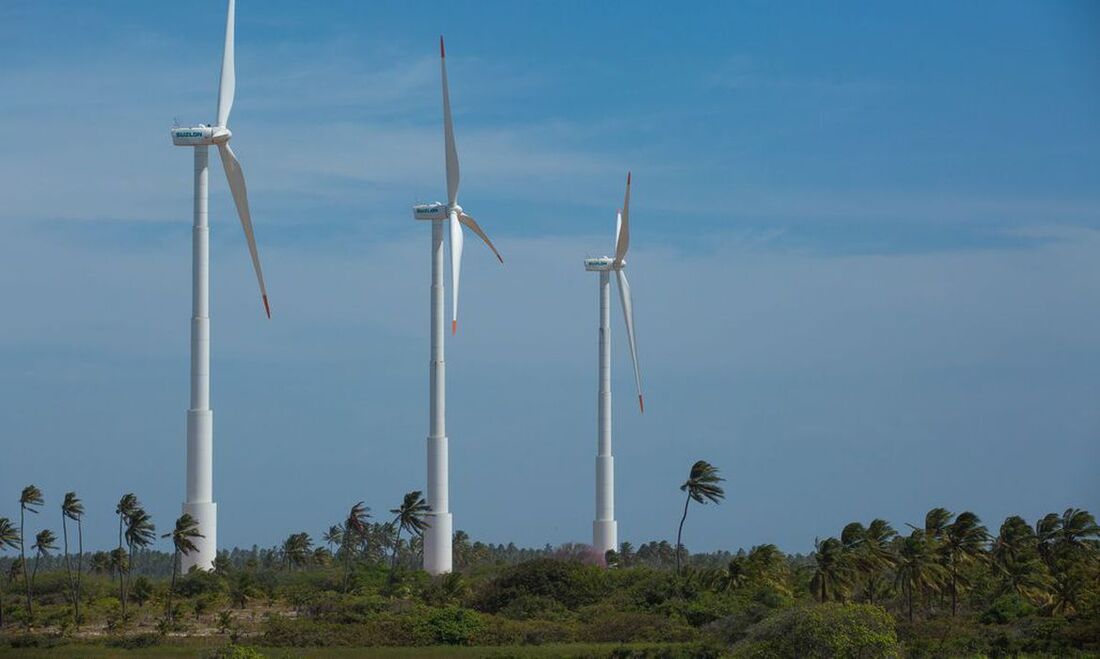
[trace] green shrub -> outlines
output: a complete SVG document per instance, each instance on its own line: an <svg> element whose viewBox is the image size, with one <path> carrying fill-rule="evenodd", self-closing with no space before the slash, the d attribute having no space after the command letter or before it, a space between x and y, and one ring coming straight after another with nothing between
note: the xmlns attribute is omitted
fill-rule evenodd
<svg viewBox="0 0 1100 659"><path fill-rule="evenodd" d="M476 609L490 613L496 613L508 606L514 600L523 596L537 596L554 600L566 608L571 609L596 602L607 590L606 570L593 566L585 566L578 562L547 559L537 559L513 566L498 578L485 584L474 600Z"/></svg>
<svg viewBox="0 0 1100 659"><path fill-rule="evenodd" d="M108 647L132 650L154 647L161 643L162 638L159 634L153 633L145 633L132 635L114 637L107 640L106 644Z"/></svg>
<svg viewBox="0 0 1100 659"><path fill-rule="evenodd" d="M230 644L224 647L206 651L202 654L203 659L264 659L265 655L255 648L233 644Z"/></svg>
<svg viewBox="0 0 1100 659"><path fill-rule="evenodd" d="M1036 612L1036 608L1017 594L1009 594L997 598L981 616L980 621L984 624L1003 624L1032 615Z"/></svg>
<svg viewBox="0 0 1100 659"><path fill-rule="evenodd" d="M586 609L580 614L583 624L580 630L580 640L605 643L610 642L628 643L633 642L682 642L696 639L696 634L692 628L665 615L636 611L622 611L600 606Z"/></svg>
<svg viewBox="0 0 1100 659"><path fill-rule="evenodd" d="M473 640L478 636L485 626L481 614L471 610L455 607L448 607L431 611L424 622L427 632L431 637L432 644L455 645L471 645Z"/></svg>
<svg viewBox="0 0 1100 659"><path fill-rule="evenodd" d="M819 605L794 608L776 614L751 628L746 638L733 647L733 656L746 658L783 657L818 658L850 657L897 657L900 650L892 617L881 608L873 605L828 603Z"/></svg>

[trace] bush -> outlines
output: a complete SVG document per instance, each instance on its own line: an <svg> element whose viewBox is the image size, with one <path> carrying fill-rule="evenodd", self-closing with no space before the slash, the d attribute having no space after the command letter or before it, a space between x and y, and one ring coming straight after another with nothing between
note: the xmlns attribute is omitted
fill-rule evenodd
<svg viewBox="0 0 1100 659"><path fill-rule="evenodd" d="M162 639L161 635L154 633L140 634L110 638L106 643L108 647L131 650L153 647L159 645Z"/></svg>
<svg viewBox="0 0 1100 659"><path fill-rule="evenodd" d="M808 658L857 657L897 657L900 650L892 617L881 608L873 605L827 603L818 605L790 609L774 615L750 629L746 638L733 647L733 657L774 657L778 656Z"/></svg>
<svg viewBox="0 0 1100 659"><path fill-rule="evenodd" d="M224 647L204 652L202 656L205 659L264 659L265 655L255 648L233 644Z"/></svg>
<svg viewBox="0 0 1100 659"><path fill-rule="evenodd" d="M984 624L1003 624L1032 615L1036 612L1036 608L1028 602L1016 594L1011 594L998 597L981 616L980 621Z"/></svg>
<svg viewBox="0 0 1100 659"><path fill-rule="evenodd" d="M501 576L485 585L475 599L475 608L488 613L497 613L509 605L513 600L525 596L538 596L552 600L569 609L594 603L607 591L606 571L597 567L583 565L579 562L548 559L538 559L512 566Z"/></svg>
<svg viewBox="0 0 1100 659"><path fill-rule="evenodd" d="M663 615L633 611L620 611L603 607L594 607L584 611L582 617L584 624L580 632L581 640L604 643L611 642L627 643L632 642L683 642L695 639L695 631L685 624Z"/></svg>

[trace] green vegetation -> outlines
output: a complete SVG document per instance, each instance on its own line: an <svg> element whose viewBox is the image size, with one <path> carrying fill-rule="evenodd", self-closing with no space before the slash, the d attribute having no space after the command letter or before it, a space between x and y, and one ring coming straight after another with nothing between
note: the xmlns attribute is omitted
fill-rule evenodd
<svg viewBox="0 0 1100 659"><path fill-rule="evenodd" d="M16 656L164 656L251 657L344 656L809 657L1100 656L1100 528L1091 514L1078 508L1044 516L1033 525L1016 515L1005 519L994 536L975 513L933 509L904 535L882 519L847 524L837 537L817 539L812 555L786 555L771 543L732 553L690 554L680 542L685 517L680 518L676 548L662 539L598 556L583 544L529 549L475 542L460 530L454 537L455 573L434 578L417 569L428 516L421 492L409 492L385 522L371 522L369 508L359 501L341 522L328 526L316 548L308 532L294 532L276 547L221 552L211 570L179 574L180 558L195 549L196 522L184 514L163 537L171 539L172 553L151 550L156 529L135 495L126 495L117 506L119 547L84 555L82 536L86 514L74 492L62 503L62 550L50 529L38 529L33 546L24 547L22 528L0 517L0 551L19 549L19 556L0 558L0 651ZM717 469L700 460L682 488L690 501L719 503L723 496ZM42 493L31 485L20 496L20 524L45 503ZM70 555L68 521L77 523L77 560ZM34 570L28 569L26 550L34 551Z"/></svg>

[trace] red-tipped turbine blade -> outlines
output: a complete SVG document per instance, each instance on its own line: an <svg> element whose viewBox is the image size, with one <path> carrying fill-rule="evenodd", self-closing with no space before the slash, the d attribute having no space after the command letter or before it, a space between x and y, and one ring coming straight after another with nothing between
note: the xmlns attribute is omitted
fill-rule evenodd
<svg viewBox="0 0 1100 659"><path fill-rule="evenodd" d="M444 41L442 34L440 37L440 46L441 58L445 58L445 54Z"/></svg>
<svg viewBox="0 0 1100 659"><path fill-rule="evenodd" d="M262 297L265 310L268 319L272 318L271 317L271 313L268 298L265 293Z"/></svg>
<svg viewBox="0 0 1100 659"><path fill-rule="evenodd" d="M639 399L640 410L644 415L644 403L643 396L639 394Z"/></svg>
<svg viewBox="0 0 1100 659"><path fill-rule="evenodd" d="M457 320L453 320L452 323L452 335L455 335L457 331Z"/></svg>

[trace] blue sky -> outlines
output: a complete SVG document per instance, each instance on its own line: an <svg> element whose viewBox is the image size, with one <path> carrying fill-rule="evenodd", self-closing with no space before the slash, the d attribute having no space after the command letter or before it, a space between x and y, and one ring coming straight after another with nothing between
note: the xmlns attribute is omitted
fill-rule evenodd
<svg viewBox="0 0 1100 659"><path fill-rule="evenodd" d="M593 507L597 282L580 261L609 250L626 170L634 170L631 268L648 412L637 415L620 314L612 316L619 535L634 542L673 537L681 500L677 488L695 458L714 462L727 477L728 503L693 512L684 541L693 549L737 548L770 541L797 552L856 518L917 522L930 506L975 510L992 526L1016 512L1031 518L1072 505L1100 510L1100 109L1100 10L1095 3L842 3L707 3L685 10L656 3L312 3L239 0L234 147L245 169L275 319L265 321L220 165L211 165L216 492L223 545L273 544L292 531L319 532L361 498L382 514L423 482L427 402L428 229L410 219L410 204L444 196L436 39L445 32L463 182L462 199L506 256L504 269L475 242L465 250L461 334L447 345L454 524L481 539L530 545L589 540ZM15 516L19 488L35 481L54 508L67 488L88 502L91 544L108 544L114 500L132 489L166 528L182 501L190 276L191 156L167 137L171 123L209 121L214 111L224 16L223 2L0 3L1 292L9 310L0 329L0 427L4 427L0 515Z"/></svg>

